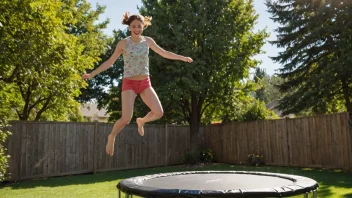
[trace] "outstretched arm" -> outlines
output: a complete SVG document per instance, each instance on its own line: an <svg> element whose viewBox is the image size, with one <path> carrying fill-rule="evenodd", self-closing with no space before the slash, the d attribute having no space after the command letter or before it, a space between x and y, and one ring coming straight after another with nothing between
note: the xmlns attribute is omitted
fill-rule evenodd
<svg viewBox="0 0 352 198"><path fill-rule="evenodd" d="M95 70L88 74L84 74L82 77L82 79L92 78L98 74L106 70L112 66L117 59L122 53L124 48L125 42L124 40L120 41L119 41L116 47L114 52L110 58L108 60L103 63L97 68Z"/></svg>
<svg viewBox="0 0 352 198"><path fill-rule="evenodd" d="M189 62L190 63L194 61L189 57L186 57L167 51L163 49L159 46L156 43L152 38L148 37L146 37L149 47L154 51L163 57L169 59L176 60L180 60L185 62Z"/></svg>

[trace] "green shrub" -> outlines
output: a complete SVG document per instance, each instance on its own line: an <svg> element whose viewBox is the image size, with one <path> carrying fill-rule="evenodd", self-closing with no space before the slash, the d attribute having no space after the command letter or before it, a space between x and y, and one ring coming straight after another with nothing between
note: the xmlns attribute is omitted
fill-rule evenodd
<svg viewBox="0 0 352 198"><path fill-rule="evenodd" d="M253 166L260 166L265 164L264 161L264 157L260 155L259 155L252 154L248 155L248 160L247 158L248 164L248 165Z"/></svg>
<svg viewBox="0 0 352 198"><path fill-rule="evenodd" d="M253 121L257 120L274 119L278 119L279 117L274 111L270 110L267 109L264 102L263 102L256 100L243 115L243 120L241 121Z"/></svg>
<svg viewBox="0 0 352 198"><path fill-rule="evenodd" d="M211 149L204 149L206 150L196 151L189 151L189 150L184 153L183 157L183 161L185 164L194 165L200 163L208 163L215 162L215 155L213 150Z"/></svg>
<svg viewBox="0 0 352 198"><path fill-rule="evenodd" d="M215 161L215 154L213 150L211 149L207 149L200 152L200 161L206 163L216 162Z"/></svg>
<svg viewBox="0 0 352 198"><path fill-rule="evenodd" d="M8 165L8 161L7 161L10 156L5 154L6 150L5 146L4 148L4 143L9 134L11 133L7 131L3 131L5 126L6 126L5 121L4 121L0 119L0 182L2 182L7 178L6 176Z"/></svg>

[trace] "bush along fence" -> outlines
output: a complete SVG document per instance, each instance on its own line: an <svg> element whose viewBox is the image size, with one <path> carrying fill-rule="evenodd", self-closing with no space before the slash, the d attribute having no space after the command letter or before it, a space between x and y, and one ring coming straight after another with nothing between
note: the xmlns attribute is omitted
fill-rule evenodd
<svg viewBox="0 0 352 198"><path fill-rule="evenodd" d="M200 142L203 152L195 155L188 152L191 146L189 126L157 125L145 125L145 137L139 136L136 125L127 125L116 138L114 156L110 157L105 152L107 137L113 125L104 123L44 122L12 121L9 129L12 133L5 144L10 156L9 163L10 181L25 179L107 171L174 165L186 162L191 163L199 161L216 161L222 163L260 165L264 163L268 165L303 167L332 168L348 170L352 170L352 139L348 113L335 114L291 119L267 120L239 123L218 124L201 127L199 135Z"/></svg>
<svg viewBox="0 0 352 198"><path fill-rule="evenodd" d="M189 126L147 125L145 127L146 132L144 137L139 136L136 125L130 125L125 127L116 137L113 157L108 156L105 151L107 137L114 124L98 123L50 122L42 122L12 121L9 130L13 133L8 138L4 146L8 148L8 154L12 157L8 160L9 164L10 181L35 178L99 172L107 171L150 167L165 166L179 164L183 163L183 155L190 146L189 137Z"/></svg>

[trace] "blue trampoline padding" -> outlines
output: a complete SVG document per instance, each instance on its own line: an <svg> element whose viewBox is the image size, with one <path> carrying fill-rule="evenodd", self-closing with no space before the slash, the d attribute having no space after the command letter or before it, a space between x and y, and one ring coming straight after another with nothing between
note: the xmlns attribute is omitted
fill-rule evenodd
<svg viewBox="0 0 352 198"><path fill-rule="evenodd" d="M190 172L176 172L170 173L149 175L130 178L123 180L117 184L117 188L123 192L130 194L146 197L279 197L297 195L311 192L318 189L319 185L315 180L305 177L294 175L260 172L236 171L192 171Z"/></svg>

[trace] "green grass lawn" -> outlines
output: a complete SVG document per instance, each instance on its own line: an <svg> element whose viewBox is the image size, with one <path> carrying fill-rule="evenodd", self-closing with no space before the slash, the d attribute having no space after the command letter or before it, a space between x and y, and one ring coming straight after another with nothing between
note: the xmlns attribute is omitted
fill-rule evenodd
<svg viewBox="0 0 352 198"><path fill-rule="evenodd" d="M260 171L267 172L291 174L309 177L317 181L320 186L318 193L318 197L326 198L329 197L337 197L352 198L352 173L348 173L337 171L333 171L314 169L310 169L275 167L251 167L222 164L216 164L199 168L182 166L177 166L143 169L119 171L91 174L43 179L28 181L24 181L17 183L1 185L0 188L0 197L3 198L24 197L28 198L33 197L95 197L117 197L117 191L116 184L122 179L130 177L150 174L180 171L205 170L225 170L248 171ZM304 196L294 196L297 197L301 198Z"/></svg>

